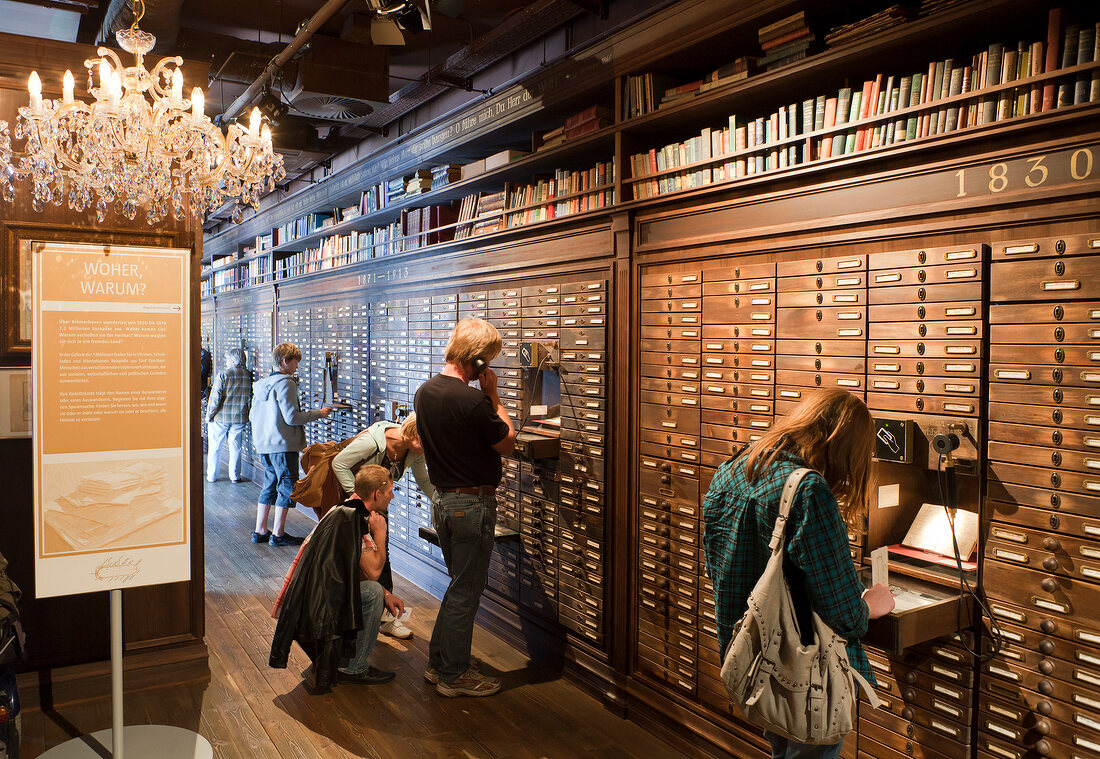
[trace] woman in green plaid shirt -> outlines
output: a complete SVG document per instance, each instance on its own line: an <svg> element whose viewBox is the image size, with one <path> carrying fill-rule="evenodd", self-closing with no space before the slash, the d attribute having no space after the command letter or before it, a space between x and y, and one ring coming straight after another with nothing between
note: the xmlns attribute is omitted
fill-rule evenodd
<svg viewBox="0 0 1100 759"><path fill-rule="evenodd" d="M747 609L747 597L766 567L769 555L768 544L777 518L782 488L789 475L800 466L815 470L806 475L792 505L787 530L785 573L796 597L809 598L810 606L837 634L846 639L850 664L873 684L875 680L860 642L869 621L893 610L894 601L887 585L877 585L865 592L851 561L846 523L855 515L865 514L873 443L873 421L864 403L845 390L829 389L814 393L747 449L720 467L710 484L703 506L707 571L714 585L720 649L724 653L731 640L733 627ZM774 759L835 759L842 746L806 746L767 732Z"/></svg>

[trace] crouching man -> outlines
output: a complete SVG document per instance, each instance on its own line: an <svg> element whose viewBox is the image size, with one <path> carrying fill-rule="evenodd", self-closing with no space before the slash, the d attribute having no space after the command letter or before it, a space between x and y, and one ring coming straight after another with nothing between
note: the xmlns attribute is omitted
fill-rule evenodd
<svg viewBox="0 0 1100 759"><path fill-rule="evenodd" d="M314 694L328 692L336 683L379 684L392 680L396 673L370 666L367 661L377 639L383 613L391 599L378 581L386 562L387 525L384 515L393 496L393 483L386 468L370 465L361 468L354 479L357 497L329 510L305 541L290 568L272 615L278 619L268 664L275 668L286 668L291 641L297 641L314 662L305 672L307 689Z"/></svg>

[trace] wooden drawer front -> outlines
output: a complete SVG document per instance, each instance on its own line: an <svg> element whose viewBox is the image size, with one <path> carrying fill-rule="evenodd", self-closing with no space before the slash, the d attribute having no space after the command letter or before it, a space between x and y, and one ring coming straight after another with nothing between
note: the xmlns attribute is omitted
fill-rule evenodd
<svg viewBox="0 0 1100 759"><path fill-rule="evenodd" d="M923 285L932 287L943 284L981 281L981 263L976 261L970 261L934 266L906 267L893 267L873 270L868 273L869 289L876 289L889 287Z"/></svg>
<svg viewBox="0 0 1100 759"><path fill-rule="evenodd" d="M1077 687L1049 679L1036 672L1020 672L1021 677L1018 681L1011 678L1005 679L995 676L982 676L981 681L980 710L985 713L1027 727L1037 726L1040 719L1049 718L1068 724L1077 724L1097 730L1100 725L1100 714L1096 711L1100 705L1094 688L1089 688L1082 692Z"/></svg>
<svg viewBox="0 0 1100 759"><path fill-rule="evenodd" d="M936 692L936 683L943 683L952 688L972 688L974 683L974 672L966 662L957 663L948 661L938 657L916 653L907 655L904 661L868 650L867 654L869 662L876 673L881 672L896 679L899 684L917 687L929 692Z"/></svg>
<svg viewBox="0 0 1100 759"><path fill-rule="evenodd" d="M702 553L697 540L695 543L675 541L670 536L663 536L659 534L660 531L655 524L641 520L640 524L641 530L639 534L639 540L643 548L647 546L653 549L671 554L676 557L680 557L691 560L701 560Z"/></svg>
<svg viewBox="0 0 1100 759"><path fill-rule="evenodd" d="M595 362L606 363L607 354L603 351L594 351L571 349L561 351L561 360L564 362Z"/></svg>
<svg viewBox="0 0 1100 759"><path fill-rule="evenodd" d="M521 331L521 337L526 340L558 340L561 336L561 330L555 327L531 327L524 325Z"/></svg>
<svg viewBox="0 0 1100 759"><path fill-rule="evenodd" d="M525 286L521 288L521 295L524 298L541 297L548 297L557 299L561 291L560 285L556 284L538 284L534 285Z"/></svg>
<svg viewBox="0 0 1100 759"><path fill-rule="evenodd" d="M760 354L746 355L727 353L702 353L701 361L703 368L727 367L768 370L774 368L774 357L769 354Z"/></svg>
<svg viewBox="0 0 1100 759"><path fill-rule="evenodd" d="M864 373L837 373L786 371L776 371L776 384L800 387L840 387L855 392L864 390Z"/></svg>
<svg viewBox="0 0 1100 759"><path fill-rule="evenodd" d="M1054 472L1044 467L1027 467L1005 462L990 461L987 466L987 474L991 481L1006 482L1013 482L1034 487L1051 488L1056 490L1073 492L1096 498L1100 495L1100 472L1082 475L1074 472Z"/></svg>
<svg viewBox="0 0 1100 759"><path fill-rule="evenodd" d="M749 415L740 421L729 421L736 426L751 426L750 417L764 415L771 416L774 412L774 405L772 401L761 400L749 398L741 398L731 397L714 394L704 394L701 398L701 409L718 410L733 412Z"/></svg>
<svg viewBox="0 0 1100 759"><path fill-rule="evenodd" d="M778 276L777 281L777 290L780 295L791 292L820 291L828 292L847 289L866 289L867 276L865 271L853 271L842 273L814 274L799 276Z"/></svg>
<svg viewBox="0 0 1100 759"><path fill-rule="evenodd" d="M704 405L700 415L701 423L710 423L727 425L760 431L769 429L775 421L771 415L767 415L744 413L732 413L727 411L709 408Z"/></svg>
<svg viewBox="0 0 1100 759"><path fill-rule="evenodd" d="M701 280L701 272L696 270L670 271L650 270L641 274L641 287L654 286L688 284L699 284Z"/></svg>
<svg viewBox="0 0 1100 759"><path fill-rule="evenodd" d="M1069 387L1065 388L1040 385L1024 386L995 382L989 384L989 401L1016 404L1032 404L1067 407L1081 409L1094 409L1100 412L1100 388L1093 389Z"/></svg>
<svg viewBox="0 0 1100 759"><path fill-rule="evenodd" d="M1068 373L1073 371L1073 367L1094 367L1100 372L1100 344L1094 346L1034 344L1022 345L1012 345L990 344L990 364L1014 364L1026 356L1028 361L1047 366L1064 365L1064 370ZM994 379L1000 378L994 375Z"/></svg>
<svg viewBox="0 0 1100 759"><path fill-rule="evenodd" d="M701 320L703 324L712 325L731 324L744 325L746 329L751 325L765 325L774 323L776 314L775 295L762 295L753 297L729 296L721 299L715 298L704 299L704 306Z"/></svg>
<svg viewBox="0 0 1100 759"><path fill-rule="evenodd" d="M988 257L988 246L981 244L919 249L869 254L867 258L868 269L872 271L887 269L920 267L924 266L953 265L979 262Z"/></svg>
<svg viewBox="0 0 1100 759"><path fill-rule="evenodd" d="M1055 678L1070 683L1090 683L1094 686L1100 686L1100 680L1094 682L1100 672L1100 649L1016 625L1001 622L1000 628L1008 645L998 657L985 664L985 668L1011 664L1026 675L1022 681L1010 672L1003 672L998 675L1001 679L1031 690L1038 690L1052 698L1080 704L1093 711L1100 712L1100 696L1093 694L1086 698L1078 698L1075 693L1055 692L1052 683L1041 687L1037 684L1044 678ZM991 647L991 641L987 638L984 642L987 652ZM1044 664L1043 659L1058 659L1054 663ZM1012 702L1016 699L1012 696L1002 696ZM1082 668L1082 675L1078 677L1077 668Z"/></svg>
<svg viewBox="0 0 1100 759"><path fill-rule="evenodd" d="M647 352L643 351L640 356L643 366L648 365L693 368L698 369L701 365L701 360L700 355L696 352L690 354L666 352Z"/></svg>
<svg viewBox="0 0 1100 759"><path fill-rule="evenodd" d="M862 288L854 288L833 291L823 290L785 291L778 294L777 305L781 308L803 308L834 307L850 308L867 306L867 291Z"/></svg>
<svg viewBox="0 0 1100 759"><path fill-rule="evenodd" d="M838 340L791 339L785 336L777 341L776 354L801 356L856 357L862 357L866 355L866 347L865 342L857 340Z"/></svg>
<svg viewBox="0 0 1100 759"><path fill-rule="evenodd" d="M893 757L919 759L955 759L959 756L958 749L950 753L944 753L910 736L900 733L871 721L860 719L858 727L858 744L861 748L859 759L895 759ZM879 746L885 746L888 753L879 753ZM862 748L868 743L866 754ZM870 740L865 742L864 737Z"/></svg>
<svg viewBox="0 0 1100 759"><path fill-rule="evenodd" d="M563 399L561 407L563 429L571 428L578 429L588 429L588 425L595 424L602 426L606 423L606 411L590 409L570 404Z"/></svg>
<svg viewBox="0 0 1100 759"><path fill-rule="evenodd" d="M976 379L967 380L963 379L931 377L917 377L898 375L883 376L875 374L867 378L867 388L868 392L894 392L912 394L944 395L951 396L977 398L981 386Z"/></svg>
<svg viewBox="0 0 1100 759"><path fill-rule="evenodd" d="M1100 589L1093 584L1040 572L1021 572L1018 567L997 561L986 561L984 565L983 587L991 599L1018 604L1047 613L1054 617L1074 617L1083 624L1094 627L1100 620Z"/></svg>
<svg viewBox="0 0 1100 759"><path fill-rule="evenodd" d="M922 358L926 360L945 359L965 359L978 360L981 355L981 340L893 340L889 341L877 340L868 341L867 346L868 359L905 358Z"/></svg>
<svg viewBox="0 0 1100 759"><path fill-rule="evenodd" d="M1050 489L1003 481L990 477L987 481L987 494L990 499L1012 504L1019 504L1041 508L1051 508L1064 512L1089 516L1097 514L1098 501L1096 497L1059 492Z"/></svg>
<svg viewBox="0 0 1100 759"><path fill-rule="evenodd" d="M808 372L848 373L863 374L866 370L866 360L864 356L849 357L781 355L776 355L776 367L780 374L785 370Z"/></svg>
<svg viewBox="0 0 1100 759"><path fill-rule="evenodd" d="M1004 243L998 243L992 246L992 261L998 261L1053 256L1068 256L1089 254L1100 250L1100 239L1094 235L1084 234L1071 236L1023 239Z"/></svg>
<svg viewBox="0 0 1100 759"><path fill-rule="evenodd" d="M640 442L647 444L668 447L676 447L695 450L699 450L700 435L687 435L670 433L658 430L642 429L640 433Z"/></svg>
<svg viewBox="0 0 1100 759"><path fill-rule="evenodd" d="M644 463L639 473L639 491L644 494L660 496L668 500L678 500L693 504L699 502L698 480L669 473L645 468Z"/></svg>
<svg viewBox="0 0 1100 759"><path fill-rule="evenodd" d="M903 412L939 414L943 415L977 417L979 413L979 405L976 398L958 398L930 395L909 395L898 393L867 392L866 397L867 406L878 410L885 410Z"/></svg>
<svg viewBox="0 0 1100 759"><path fill-rule="evenodd" d="M869 340L967 340L980 339L983 333L982 321L959 320L953 321L906 322L872 322L868 328Z"/></svg>
<svg viewBox="0 0 1100 759"><path fill-rule="evenodd" d="M822 307L820 308L779 308L777 314L777 328L781 336L791 336L808 333L820 335L829 339L863 339L866 335L866 308L846 308Z"/></svg>
<svg viewBox="0 0 1100 759"><path fill-rule="evenodd" d="M663 360L667 354L645 354L642 358L643 362L640 371L640 376L677 380L698 381L701 375L698 365L682 366L675 366L655 363L646 360L654 356L658 356Z"/></svg>
<svg viewBox="0 0 1100 759"><path fill-rule="evenodd" d="M938 720L947 720L958 726L965 728L971 724L972 714L969 702L970 691L966 688L967 702L945 699L911 686L902 687L892 681L887 683L879 682L878 690L883 702L883 708L896 715L904 717L911 711L923 716L909 718L926 725L934 718ZM880 678L886 680L890 678Z"/></svg>
<svg viewBox="0 0 1100 759"><path fill-rule="evenodd" d="M726 383L739 383L768 386L774 384L774 372L770 370L764 370L756 368L745 368L715 367L711 366L704 369L700 374L704 386L713 382Z"/></svg>
<svg viewBox="0 0 1100 759"><path fill-rule="evenodd" d="M933 682L933 690L924 690L905 683L900 683L893 678L880 672L876 672L877 689L896 698L914 702L932 711L941 711L947 716L956 716L959 709L964 709L969 722L972 693L970 688L950 684L940 681Z"/></svg>
<svg viewBox="0 0 1100 759"><path fill-rule="evenodd" d="M563 297L563 302L567 302L566 297L573 295L583 295L603 293L607 288L607 284L606 280L587 280L575 282L565 283L560 285L560 292Z"/></svg>
<svg viewBox="0 0 1100 759"><path fill-rule="evenodd" d="M1039 744L1041 751L1034 746L1022 747L980 731L977 739L978 759L1048 759L1052 757L1064 757L1068 759L1086 759L1092 755L1074 751L1068 747L1049 740L1044 740Z"/></svg>
<svg viewBox="0 0 1100 759"><path fill-rule="evenodd" d="M1002 382L1039 385L1056 385L1070 387L1085 387L1096 388L1100 387L1100 367L1078 366L1066 366L1038 365L1028 363L996 362L990 361L990 379ZM1034 358L1029 352L1030 348L1019 348L1017 352L1018 357ZM991 353L998 347L991 346Z"/></svg>
<svg viewBox="0 0 1100 759"><path fill-rule="evenodd" d="M701 297L681 297L681 298L645 300L641 301L641 312L669 313L688 312L699 313L702 309L702 301Z"/></svg>
<svg viewBox="0 0 1100 759"><path fill-rule="evenodd" d="M806 275L858 272L865 271L867 266L867 255L852 255L847 256L789 261L777 263L776 275L780 277L792 277Z"/></svg>
<svg viewBox="0 0 1100 759"><path fill-rule="evenodd" d="M702 394L720 397L731 397L755 400L771 400L774 396L774 391L771 386L762 384L736 383L705 379L699 386Z"/></svg>
<svg viewBox="0 0 1100 759"><path fill-rule="evenodd" d="M981 318L981 300L961 301L953 300L946 303L931 304L907 304L900 306L872 306L867 309L867 320L873 324L890 321L970 321Z"/></svg>
<svg viewBox="0 0 1100 759"><path fill-rule="evenodd" d="M963 756L966 749L965 745L969 739L970 729L961 727L948 720L937 717L930 720L931 724L927 725L895 715L883 709L872 709L869 703L861 701L859 705L860 728L861 732L867 722L872 722L892 731L905 738L939 752L954 756Z"/></svg>
<svg viewBox="0 0 1100 759"><path fill-rule="evenodd" d="M734 354L744 356L743 360L746 366L755 365L750 362L756 359L767 359L770 367L775 350L775 340L769 338L761 339L730 337L716 337L712 336L703 338L699 347L704 355L724 355ZM704 335L709 328L704 327Z"/></svg>
<svg viewBox="0 0 1100 759"><path fill-rule="evenodd" d="M1019 423L1045 425L1055 425L1059 427L1100 431L1100 409L1082 409L1070 407L1040 406L994 402L990 402L989 407L990 420L1011 420Z"/></svg>
<svg viewBox="0 0 1100 759"><path fill-rule="evenodd" d="M640 426L644 428L694 435L699 434L699 409L681 408L642 403L640 411Z"/></svg>
<svg viewBox="0 0 1100 759"><path fill-rule="evenodd" d="M702 340L742 340L742 345L733 347L732 352L760 352L766 350L759 347L753 347L755 343L772 342L775 336L775 328L773 324L753 324L723 323L716 324L708 323L702 327ZM725 346L727 351L731 350L729 346Z"/></svg>
<svg viewBox="0 0 1100 759"><path fill-rule="evenodd" d="M902 306L915 307L927 304L927 313L934 313L938 309L952 307L957 303L960 309L973 302L981 302L982 298L983 283L978 280L968 282L957 282L929 285L915 285L892 287L882 287L872 286L868 292L868 303L871 308L878 306Z"/></svg>
<svg viewBox="0 0 1100 759"><path fill-rule="evenodd" d="M1001 344L1079 344L1100 346L1100 322L1088 324L1050 324L1038 323L1025 325L1019 324L993 324L990 329L990 342Z"/></svg>
<svg viewBox="0 0 1100 759"><path fill-rule="evenodd" d="M776 272L776 264L771 261L762 261L760 256L746 263L743 259L730 260L717 266L703 270L702 277L704 282L715 282L720 281L754 279L770 277L774 277Z"/></svg>
<svg viewBox="0 0 1100 759"><path fill-rule="evenodd" d="M991 712L987 707L992 706L989 700L979 702L978 730L1022 748L1033 749L1041 755L1054 757L1095 756L1100 752L1100 732L1093 727L1070 726L1055 720L1040 717L1031 724L1014 723L1005 717ZM1073 746L1077 751L1066 751L1055 748L1060 745L1067 747Z"/></svg>
<svg viewBox="0 0 1100 759"><path fill-rule="evenodd" d="M565 328L560 331L561 348L565 350L601 350L605 349L606 331L601 328Z"/></svg>
<svg viewBox="0 0 1100 759"><path fill-rule="evenodd" d="M1082 256L1030 261L996 262L992 265L990 275L990 301L1030 300L1057 301L1100 298L1100 258Z"/></svg>
<svg viewBox="0 0 1100 759"><path fill-rule="evenodd" d="M607 323L607 318L606 314L600 313L591 313L575 314L565 313L560 319L560 325L564 328L599 328L606 327Z"/></svg>
<svg viewBox="0 0 1100 759"><path fill-rule="evenodd" d="M733 295L750 296L765 293L774 293L776 289L775 277L759 277L759 278L730 281L712 281L704 282L702 292L704 297L716 299Z"/></svg>
<svg viewBox="0 0 1100 759"><path fill-rule="evenodd" d="M562 315L607 314L606 296L603 292L594 294L570 295L563 295L561 299L561 311Z"/></svg>
<svg viewBox="0 0 1100 759"><path fill-rule="evenodd" d="M1004 526L993 524L984 547L984 557L1036 570L1095 582L1100 579L1100 543L1081 540L1063 536L1055 537L1049 534L1030 530L1015 526Z"/></svg>
<svg viewBox="0 0 1100 759"><path fill-rule="evenodd" d="M646 326L665 326L669 325L696 326L700 325L702 321L701 314L694 312L666 313L649 312L643 312L641 315L640 324Z"/></svg>
<svg viewBox="0 0 1100 759"><path fill-rule="evenodd" d="M700 340L680 340L664 338L650 339L643 338L639 342L640 350L644 352L684 354L693 354L698 355L700 351Z"/></svg>
<svg viewBox="0 0 1100 759"><path fill-rule="evenodd" d="M1080 452L1068 448L1063 450L1033 446L999 442L992 439L988 446L989 459L1000 461L1047 468L1059 471L1075 471L1087 473L1100 472L1100 450ZM1100 440L1100 435L1094 439Z"/></svg>
<svg viewBox="0 0 1100 759"><path fill-rule="evenodd" d="M700 284L689 284L685 285L646 286L641 288L640 298L644 301L664 301L684 298L695 299L702 297L703 292Z"/></svg>
<svg viewBox="0 0 1100 759"><path fill-rule="evenodd" d="M700 326L670 325L663 325L659 326L641 326L640 331L641 340L692 340L697 341L701 338L702 332Z"/></svg>
<svg viewBox="0 0 1100 759"><path fill-rule="evenodd" d="M1013 324L1029 325L1078 324L1100 324L1100 301L1083 301L1060 304L992 304L989 310L990 325Z"/></svg>
<svg viewBox="0 0 1100 759"><path fill-rule="evenodd" d="M702 463L703 459L701 452L698 448L683 448L642 441L639 445L639 453L643 456L662 458L696 465Z"/></svg>
<svg viewBox="0 0 1100 759"><path fill-rule="evenodd" d="M578 416L583 412L591 411L604 412L606 409L606 400L598 398L582 398L562 397L562 408L570 407L573 416Z"/></svg>
<svg viewBox="0 0 1100 759"><path fill-rule="evenodd" d="M1057 537L1051 533L1078 538L1085 541L1100 541L1100 517L1085 517L987 499L987 511L995 521L990 527L989 538L996 538L1010 543L1025 544L1027 535L1018 535L1017 527L1026 527L1039 532L1041 537L1037 545L1044 545L1047 538L1053 539ZM1096 639L1095 645L1100 645L1100 638Z"/></svg>
<svg viewBox="0 0 1100 759"><path fill-rule="evenodd" d="M911 723L935 730L937 732L962 743L968 743L970 736L970 710L944 704L947 708L956 713L952 715L945 714L940 711L933 712L918 705L916 700L906 700L892 696L880 694L882 705L878 711L892 714L904 724Z"/></svg>
<svg viewBox="0 0 1100 759"><path fill-rule="evenodd" d="M977 379L980 375L980 362L975 359L955 359L949 360L892 358L877 356L869 356L867 360L867 373L888 376L920 376L958 378L960 380Z"/></svg>

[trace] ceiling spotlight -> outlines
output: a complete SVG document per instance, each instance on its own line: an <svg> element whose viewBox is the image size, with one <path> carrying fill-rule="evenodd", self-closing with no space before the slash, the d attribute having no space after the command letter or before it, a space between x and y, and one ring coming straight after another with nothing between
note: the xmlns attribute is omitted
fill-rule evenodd
<svg viewBox="0 0 1100 759"><path fill-rule="evenodd" d="M259 102L257 105L261 113L273 126L277 125L280 121L288 112L289 108L280 98L275 95L268 89L264 89Z"/></svg>
<svg viewBox="0 0 1100 759"><path fill-rule="evenodd" d="M429 1L413 2L406 0L366 0L366 4L373 12L371 27L372 42L376 45L405 45L404 33L415 34L431 29L431 19Z"/></svg>

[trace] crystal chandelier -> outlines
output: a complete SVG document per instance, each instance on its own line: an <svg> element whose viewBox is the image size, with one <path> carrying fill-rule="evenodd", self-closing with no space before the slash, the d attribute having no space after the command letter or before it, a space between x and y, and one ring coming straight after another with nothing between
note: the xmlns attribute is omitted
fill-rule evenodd
<svg viewBox="0 0 1100 759"><path fill-rule="evenodd" d="M189 100L183 98L182 57L163 58L150 72L145 69L142 58L155 46L155 37L137 27L144 10L144 0L135 0L135 18L130 28L115 32L120 48L135 55L135 65L125 68L113 50L99 46L97 58L86 60L89 90L96 100L89 103L74 99L72 73L65 71L62 100L43 100L37 71L29 75L29 105L19 107L14 132L16 140L26 139L25 152L13 151L7 122L0 121L0 197L7 201L15 200L15 182L31 182L33 210L40 211L48 204L82 211L94 205L98 222L103 222L111 205L130 221L143 209L147 224L154 225L170 214L181 220L187 211L199 217L230 202L234 221L240 221L242 204L258 208L259 198L285 177L282 157L273 152L270 129L254 107L247 129L231 123L225 135L204 115L204 94L195 86ZM98 74L99 88L93 87L93 69Z"/></svg>

